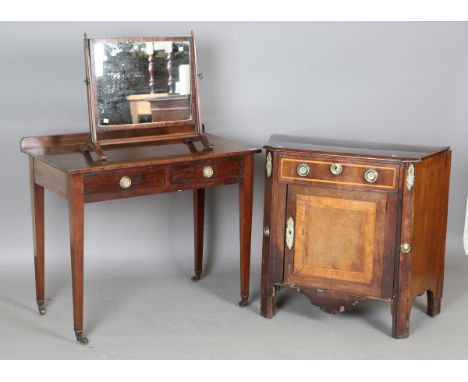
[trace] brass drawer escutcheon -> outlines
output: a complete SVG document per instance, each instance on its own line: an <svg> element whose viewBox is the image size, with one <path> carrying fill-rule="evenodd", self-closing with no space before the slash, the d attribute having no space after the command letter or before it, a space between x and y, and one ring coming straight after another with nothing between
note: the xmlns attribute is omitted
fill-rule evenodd
<svg viewBox="0 0 468 382"><path fill-rule="evenodd" d="M299 164L297 168L297 172L299 176L303 177L307 176L310 172L310 167L306 164Z"/></svg>
<svg viewBox="0 0 468 382"><path fill-rule="evenodd" d="M365 180L369 183L375 183L378 179L378 173L376 169L367 169L364 175Z"/></svg>
<svg viewBox="0 0 468 382"><path fill-rule="evenodd" d="M203 168L203 177L207 178L211 178L213 176L214 172L213 168L210 166L206 166L204 167Z"/></svg>
<svg viewBox="0 0 468 382"><path fill-rule="evenodd" d="M265 238L268 238L270 235L270 230L268 226L265 226L263 230L263 234Z"/></svg>
<svg viewBox="0 0 468 382"><path fill-rule="evenodd" d="M342 173L343 169L342 165L338 163L332 163L330 167L330 172L335 175L340 175Z"/></svg>
<svg viewBox="0 0 468 382"><path fill-rule="evenodd" d="M132 183L131 178L127 176L123 176L120 180L119 184L122 189L126 189L130 188Z"/></svg>

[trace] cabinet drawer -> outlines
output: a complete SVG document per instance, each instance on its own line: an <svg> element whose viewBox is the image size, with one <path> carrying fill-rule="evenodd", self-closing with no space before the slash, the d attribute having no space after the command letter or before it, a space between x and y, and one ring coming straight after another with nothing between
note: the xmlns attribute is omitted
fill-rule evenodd
<svg viewBox="0 0 468 382"><path fill-rule="evenodd" d="M232 158L234 159L215 161L217 160L195 162L187 165L174 166L171 170L171 185L176 187L183 188L199 185L203 187L216 184L224 184L237 182L242 174L242 166L240 158Z"/></svg>
<svg viewBox="0 0 468 382"><path fill-rule="evenodd" d="M164 190L165 186L165 176L166 170L165 168L149 166L149 167L134 168L121 170L96 173L96 174L91 173L84 176L84 187L85 201L94 201L141 195Z"/></svg>
<svg viewBox="0 0 468 382"><path fill-rule="evenodd" d="M377 189L392 190L397 188L398 166L385 165L368 162L330 161L322 160L291 158L281 158L280 167L280 180L289 183L321 183L368 187Z"/></svg>

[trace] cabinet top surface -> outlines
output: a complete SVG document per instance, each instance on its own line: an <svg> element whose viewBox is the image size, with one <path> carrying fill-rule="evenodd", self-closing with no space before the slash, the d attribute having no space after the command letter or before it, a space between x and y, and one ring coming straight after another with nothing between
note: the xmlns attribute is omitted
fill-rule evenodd
<svg viewBox="0 0 468 382"><path fill-rule="evenodd" d="M291 150L301 152L315 152L333 154L341 154L381 158L390 158L398 160L416 160L450 149L449 147L441 147L394 144L371 142L340 140L306 137L294 136L278 134L273 134L265 147L265 148L286 151Z"/></svg>
<svg viewBox="0 0 468 382"><path fill-rule="evenodd" d="M243 143L213 135L207 134L208 139L214 146L213 151L202 151L203 147L200 142L194 142L192 148L187 144L175 141L171 142L157 142L110 146L102 146L107 156L107 161L100 161L96 159L95 153L82 152L81 148L89 135L84 133L22 138L21 151L58 169L70 173L79 173L100 171L149 165L154 165L229 157L252 154L262 152L259 148Z"/></svg>

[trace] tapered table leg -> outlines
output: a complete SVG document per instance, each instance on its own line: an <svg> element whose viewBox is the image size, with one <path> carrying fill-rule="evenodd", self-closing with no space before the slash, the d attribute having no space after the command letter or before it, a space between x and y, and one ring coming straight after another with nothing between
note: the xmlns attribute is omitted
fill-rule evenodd
<svg viewBox="0 0 468 382"><path fill-rule="evenodd" d="M88 340L83 334L83 274L84 266L83 262L84 222L84 206L83 179L83 175L72 175L69 179L69 212L70 234L71 265L72 277L73 307L74 329L77 340L82 344L87 344Z"/></svg>
<svg viewBox="0 0 468 382"><path fill-rule="evenodd" d="M194 225L194 252L195 260L194 265L195 275L192 277L192 281L196 282L201 278L203 262L203 250L204 228L204 220L205 198L205 189L194 189L193 192L193 203Z"/></svg>
<svg viewBox="0 0 468 382"><path fill-rule="evenodd" d="M241 298L239 304L242 308L248 304L250 276L250 260L251 238L252 217L253 199L253 155L249 155L243 157L244 176L239 185L239 202L240 234L240 266Z"/></svg>
<svg viewBox="0 0 468 382"><path fill-rule="evenodd" d="M34 247L34 264L35 272L36 294L36 298L39 312L42 316L46 313L45 304L45 282L44 235L44 188L34 182L34 159L30 157L30 177L31 199L32 218Z"/></svg>

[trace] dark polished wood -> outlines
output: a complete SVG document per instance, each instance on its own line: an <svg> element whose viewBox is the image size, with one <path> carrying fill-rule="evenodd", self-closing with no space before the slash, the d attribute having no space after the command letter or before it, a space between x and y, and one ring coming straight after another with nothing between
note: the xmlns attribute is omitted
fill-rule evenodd
<svg viewBox="0 0 468 382"><path fill-rule="evenodd" d="M69 209L74 329L77 340L84 345L88 342L84 334L83 318L84 282L84 205L87 203L189 189L193 190L195 272L194 281L198 280L202 275L205 190L208 187L239 183L240 266L241 306L247 305L249 295L250 250L253 191L253 156L262 150L242 143L210 135L210 141L215 143L214 150L204 150L199 142L182 143L178 140L112 146L106 150L107 161L100 161L90 158L91 154L80 149L88 134L69 134L65 135L22 138L21 151L29 155L35 258L36 296L41 314L45 314L44 261L44 187L68 199Z"/></svg>
<svg viewBox="0 0 468 382"><path fill-rule="evenodd" d="M440 313L443 284L446 231L451 154L449 147L434 147L342 141L274 135L265 147L271 159L272 174L266 172L265 188L264 231L262 263L261 314L269 319L275 315L277 293L280 287L287 286L296 288L309 299L311 303L330 313L344 312L360 301L368 298L392 302L392 334L394 338L408 338L411 308L417 296L427 292L427 312L430 317ZM377 179L365 179L368 169L377 172Z"/></svg>
<svg viewBox="0 0 468 382"><path fill-rule="evenodd" d="M87 344L87 339L83 335L83 305L84 293L83 289L84 283L84 183L82 174L70 175L68 199L69 211L71 266L72 281L73 303L74 328L78 341Z"/></svg>
<svg viewBox="0 0 468 382"><path fill-rule="evenodd" d="M250 268L250 242L252 223L253 195L253 156L244 156L242 165L244 177L239 184L239 221L240 243L241 246L240 251L241 255L240 260L241 288L241 300L239 303L240 306L247 306L249 296Z"/></svg>
<svg viewBox="0 0 468 382"><path fill-rule="evenodd" d="M32 209L33 237L34 247L34 261L36 290L36 299L40 315L45 315L45 253L44 230L44 188L35 182L35 161L31 156L29 160L30 168L31 205Z"/></svg>
<svg viewBox="0 0 468 382"><path fill-rule="evenodd" d="M194 254L195 252L194 270L195 274L192 278L192 281L198 281L201 277L202 273L203 255L204 222L205 198L205 188L195 189L193 192L194 226Z"/></svg>

